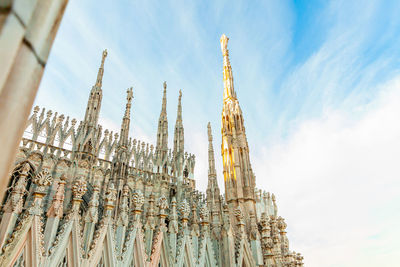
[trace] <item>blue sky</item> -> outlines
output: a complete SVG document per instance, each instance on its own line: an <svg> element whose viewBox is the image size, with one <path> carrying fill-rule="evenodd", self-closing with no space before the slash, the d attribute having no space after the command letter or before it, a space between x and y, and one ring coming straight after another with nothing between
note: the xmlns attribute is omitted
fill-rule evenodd
<svg viewBox="0 0 400 267"><path fill-rule="evenodd" d="M400 245L394 242L400 238L399 192L400 126L398 122L400 107L400 3L396 1L121 1L84 1L70 0L50 55L36 101L38 105L82 120L90 89L95 80L103 49L108 48L103 85L103 101L100 121L104 127L118 131L124 111L126 89L132 85L134 94L131 128L131 136L154 144L161 103L163 80L168 83L168 113L171 144L179 89L183 91L183 115L186 151L196 154L196 181L200 189L205 190L207 177L207 121L212 123L218 172L221 174L220 141L220 117L222 106L222 58L219 41L221 34L225 33L230 39L228 46L233 70L235 88L243 111L253 167L259 187L274 192L277 196L281 215L288 220L288 233L292 248L304 253L307 266L392 266L400 250ZM218 182L223 189L222 174Z"/></svg>

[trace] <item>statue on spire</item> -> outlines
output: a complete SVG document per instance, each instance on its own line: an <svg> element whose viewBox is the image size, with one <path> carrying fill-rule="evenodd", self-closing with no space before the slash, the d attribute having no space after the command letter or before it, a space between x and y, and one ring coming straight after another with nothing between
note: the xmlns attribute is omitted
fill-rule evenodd
<svg viewBox="0 0 400 267"><path fill-rule="evenodd" d="M104 51L103 49L102 58L102 63L104 63L104 61L108 54L107 49L105 49Z"/></svg>
<svg viewBox="0 0 400 267"><path fill-rule="evenodd" d="M133 98L133 88L131 87L127 89L127 101L125 113L125 117L129 116L130 110L131 102Z"/></svg>
<svg viewBox="0 0 400 267"><path fill-rule="evenodd" d="M229 39L225 34L223 34L220 39L221 46L221 50L224 56L226 55L228 51L227 46Z"/></svg>

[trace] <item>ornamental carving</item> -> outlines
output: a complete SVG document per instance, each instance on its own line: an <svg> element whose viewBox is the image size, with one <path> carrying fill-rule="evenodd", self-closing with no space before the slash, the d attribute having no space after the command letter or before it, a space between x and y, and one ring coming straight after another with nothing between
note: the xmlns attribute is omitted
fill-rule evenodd
<svg viewBox="0 0 400 267"><path fill-rule="evenodd" d="M200 218L202 222L208 222L209 220L209 211L206 204L205 203L200 207L199 212Z"/></svg>
<svg viewBox="0 0 400 267"><path fill-rule="evenodd" d="M165 196L161 196L158 200L158 203L157 203L160 210L163 210L168 209L168 201L166 197Z"/></svg>
<svg viewBox="0 0 400 267"><path fill-rule="evenodd" d="M234 217L235 216L238 222L243 222L244 216L242 210L240 206L239 206L235 209L234 213Z"/></svg>
<svg viewBox="0 0 400 267"><path fill-rule="evenodd" d="M135 190L132 195L132 202L135 209L136 210L141 210L142 207L144 203L144 198L143 193L139 190Z"/></svg>
<svg viewBox="0 0 400 267"><path fill-rule="evenodd" d="M48 218L49 217L56 217L61 218L63 214L63 210L64 192L64 188L66 183L65 181L65 177L63 174L60 178L56 192L53 197L52 203L47 213Z"/></svg>
<svg viewBox="0 0 400 267"><path fill-rule="evenodd" d="M44 193L46 189L47 186L51 185L53 179L50 173L47 169L45 169L43 170L37 174L33 180L33 181L36 185L36 187L35 191L40 193Z"/></svg>
<svg viewBox="0 0 400 267"><path fill-rule="evenodd" d="M87 189L87 185L85 179L81 176L77 178L76 177L75 181L74 181L71 189L73 194L74 199L81 199L84 194L86 193Z"/></svg>
<svg viewBox="0 0 400 267"><path fill-rule="evenodd" d="M187 219L189 215L190 211L190 208L188 203L186 199L184 199L180 204L178 209L182 217L182 218Z"/></svg>
<svg viewBox="0 0 400 267"><path fill-rule="evenodd" d="M106 205L114 205L114 203L116 199L116 192L114 184L111 182L109 185L105 195L105 201Z"/></svg>

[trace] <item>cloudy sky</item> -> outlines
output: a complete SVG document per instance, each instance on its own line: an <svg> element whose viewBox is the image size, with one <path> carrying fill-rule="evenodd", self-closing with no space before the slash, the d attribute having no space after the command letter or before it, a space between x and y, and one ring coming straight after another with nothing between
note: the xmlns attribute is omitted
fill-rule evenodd
<svg viewBox="0 0 400 267"><path fill-rule="evenodd" d="M396 266L400 252L400 45L400 2L372 0L366 1L155 1L86 1L70 0L53 47L35 104L79 119L83 118L89 92L95 81L102 50L107 48L109 53L105 65L101 119L102 126L118 131L124 109L126 88L133 86L134 93L131 136L155 144L157 122L161 106L163 80L168 83L168 112L171 144L179 89L183 90L183 117L185 129L185 149L196 155L195 179L199 188L204 191L207 181L207 121L211 122L214 135L219 184L223 190L220 150L220 117L222 106L222 58L219 41L221 34L225 33L230 38L229 47L235 87L244 115L253 168L255 172L258 187L276 193L280 215L286 218L291 249L304 254L306 266Z"/></svg>

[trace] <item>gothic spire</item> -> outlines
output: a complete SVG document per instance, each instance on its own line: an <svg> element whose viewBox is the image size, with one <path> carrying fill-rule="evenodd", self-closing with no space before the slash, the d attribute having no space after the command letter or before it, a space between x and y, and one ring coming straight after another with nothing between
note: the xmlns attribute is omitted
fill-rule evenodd
<svg viewBox="0 0 400 267"><path fill-rule="evenodd" d="M166 111L167 99L166 95L166 91L167 85L165 80L163 84L163 90L164 88L163 92L162 107L161 113L160 117L165 114L165 117L167 113Z"/></svg>
<svg viewBox="0 0 400 267"><path fill-rule="evenodd" d="M128 142L129 129L130 123L130 115L131 103L133 96L132 87L130 87L127 91L127 100L126 107L124 115L122 122L121 128L120 139L120 145L125 146L127 146Z"/></svg>
<svg viewBox="0 0 400 267"><path fill-rule="evenodd" d="M207 126L208 130L208 139L209 143L208 154L209 167L208 174L208 183L206 192L207 196L207 201L209 204L210 208L216 208L212 206L215 206L219 209L220 205L219 204L219 200L220 192L217 181L217 178L215 166L214 153L213 145L212 141L213 141L211 126L210 121Z"/></svg>
<svg viewBox="0 0 400 267"><path fill-rule="evenodd" d="M162 107L158 123L157 139L156 152L157 156L159 159L163 159L167 154L168 150L168 129L167 112L166 108L167 102L166 91L167 85L165 81L163 84L163 92Z"/></svg>
<svg viewBox="0 0 400 267"><path fill-rule="evenodd" d="M227 48L227 46L229 38L224 34L223 33L220 40L221 44L221 48L223 56L223 71L224 91L223 96L224 102L229 99L236 99L236 94L234 89L233 78L232 70L231 65L229 59L229 52Z"/></svg>
<svg viewBox="0 0 400 267"><path fill-rule="evenodd" d="M221 152L223 160L223 171L224 175L226 200L232 213L238 204L245 212L247 218L252 211L255 215L254 195L255 183L255 177L252 171L249 155L249 149L246 136L243 117L233 84L233 80L232 69L229 60L229 53L227 48L228 38L223 34L220 39L223 58L223 80L224 84L223 99L222 120L221 127L222 139Z"/></svg>
<svg viewBox="0 0 400 267"><path fill-rule="evenodd" d="M209 121L207 126L208 128L208 137L209 145L208 152L209 168L208 172L209 180L208 182L210 186L210 179L216 179L215 158L214 160L214 156L213 141L211 126L210 122Z"/></svg>
<svg viewBox="0 0 400 267"><path fill-rule="evenodd" d="M101 64L99 69L95 86L100 89L101 89L102 84L102 80L104 71L104 66L105 58L106 58L108 54L107 55L107 50L105 49L102 54L102 59Z"/></svg>
<svg viewBox="0 0 400 267"><path fill-rule="evenodd" d="M175 126L174 137L174 149L173 147L174 154L176 157L179 153L183 154L184 150L184 130L182 120L182 107L181 103L182 93L180 89L179 94L178 104L177 113L177 117Z"/></svg>
<svg viewBox="0 0 400 267"><path fill-rule="evenodd" d="M85 114L84 122L88 128L91 127L96 126L98 122L98 119L101 105L102 97L102 81L104 70L104 65L105 59L107 56L107 50L104 50L102 54L102 58L100 67L98 72L97 79L95 84L92 88L89 98Z"/></svg>

